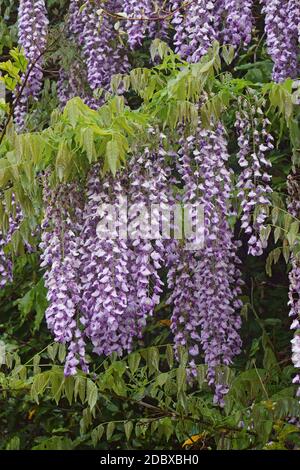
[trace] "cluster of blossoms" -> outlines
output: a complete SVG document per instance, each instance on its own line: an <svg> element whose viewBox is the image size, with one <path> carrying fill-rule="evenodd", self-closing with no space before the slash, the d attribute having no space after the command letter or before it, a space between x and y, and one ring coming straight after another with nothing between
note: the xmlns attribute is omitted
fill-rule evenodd
<svg viewBox="0 0 300 470"><path fill-rule="evenodd" d="M221 372L216 378L216 367L231 364L234 357L240 352L241 342L238 331L241 325L241 320L238 314L241 304L239 298L242 283L240 271L237 267L240 263L237 253L238 245L234 240L227 218L230 213L231 173L226 166L228 155L224 130L220 124L214 131L199 129L195 135L182 139L179 154L179 172L184 183L184 204L194 204L199 201L204 211L204 246L195 250L177 249L168 274L168 283L172 291L169 302L173 304L172 323L171 327L175 337L175 346L180 347L187 347L190 355L190 376L196 375L196 364L194 359L199 353L198 343L204 352L205 363L208 367L207 377L210 385L215 385L215 401L221 405L228 388L223 382ZM195 233L195 237L200 239L202 233Z"/></svg>
<svg viewBox="0 0 300 470"><path fill-rule="evenodd" d="M71 63L68 72L62 66L59 71L59 78L57 84L57 90L60 104L63 108L69 99L78 96L85 100L87 99L87 71L84 65L84 58L82 57L82 53L78 52L78 56ZM83 32L84 26L81 8L83 4L83 0L71 0L69 7L66 29L66 35L69 41L73 43L73 47L78 49L82 46Z"/></svg>
<svg viewBox="0 0 300 470"><path fill-rule="evenodd" d="M42 227L42 266L46 268L45 281L48 292L47 324L57 340L68 345L65 373L69 375L76 373L77 365L87 372L86 343L90 342L95 353L109 355L114 352L119 355L132 350L134 338L140 338L149 316L153 315L164 288L160 273L162 267L168 267L167 286L171 292L168 302L172 306L171 329L174 335L177 355L181 347L188 349L190 380L197 374L197 358L202 350L207 368L208 383L215 386L215 401L222 405L227 388L222 379L222 365L230 365L241 349L239 308L242 282L238 254L239 244L235 242L228 218L233 213L230 204L233 176L228 167L227 143L223 127L219 124L212 130L203 130L200 123L195 135L180 138L178 152L166 154L161 134L157 150L146 149L132 157L125 172L101 180L99 166L95 165L88 176L84 196L76 185L66 184L50 190L46 176L44 191L46 212ZM109 90L112 74L127 72L130 68L126 50L120 42L112 13L124 12L127 17L124 22L130 49L140 47L144 39L166 34L168 21L155 21L155 14L164 16L164 1L137 0L97 0L85 3L81 0L70 0L67 35L81 53L68 72L61 69L58 84L59 97L62 105L74 96L81 96L91 107L97 107L103 101L98 93L99 89ZM267 243L264 234L270 203L270 163L266 156L273 148L273 139L268 130L269 124L255 98L251 95L250 100L241 100L235 123L238 139L238 162L241 169L237 184L242 227L249 236L249 254L261 255ZM171 1L175 51L191 63L200 60L215 40L240 48L251 42L253 0L198 0L184 4L176 0ZM300 4L297 0L262 0L265 17L267 45L274 64L273 77L277 82L296 75L298 71L297 47L299 42ZM191 249L175 240L150 239L144 232L146 222L139 218L140 207L156 204L163 208L178 203L170 188L178 183L184 198L180 202L204 209L204 246ZM35 64L15 112L17 125L22 129L28 98L38 98L42 82L42 54L45 49L48 23L44 0L21 0L19 8L19 41L30 64ZM299 302L300 284L300 262L292 256L289 303L296 333L292 341L293 363L300 368ZM11 278L12 263L3 252L19 222L17 217L10 224L9 232L0 238L0 284L2 288ZM129 203L128 221L132 236L121 238L122 218L107 221L113 223L111 231L101 224L107 215L107 205L121 208ZM294 198L289 211L298 218L300 202ZM157 216L158 228L164 223L163 216L161 212ZM172 160L177 170L172 172L166 160ZM203 227L198 227L200 231L194 235L201 240ZM300 384L300 373L293 381Z"/></svg>
<svg viewBox="0 0 300 470"><path fill-rule="evenodd" d="M294 255L291 255L291 270L289 274L289 299L288 303L290 310L289 315L292 319L291 329L295 330L294 338L292 340L292 361L296 369L300 369L300 262L298 256ZM299 181L299 173L289 175L288 180L288 187L289 199L288 210L293 217L300 218L300 204ZM292 382L298 385L297 397L300 397L300 374L298 371Z"/></svg>
<svg viewBox="0 0 300 470"><path fill-rule="evenodd" d="M198 129L196 135L180 141L181 147L178 153L166 152L162 144L163 136L155 151L145 148L143 152L132 157L126 170L114 178L110 176L101 181L98 164L93 167L87 180L86 201L83 205L78 191L68 186L61 186L53 192L45 190L46 211L42 238L43 266L47 267L45 278L50 304L46 313L47 322L56 339L69 345L65 374L74 374L79 363L86 371L85 343L90 340L94 353L108 355L115 352L119 355L132 350L133 338L141 338L148 317L152 315L161 298L164 287L160 274L161 267L168 266L168 288L172 290L168 302L172 307L171 328L175 338L175 349L178 354L180 347L187 348L190 356L189 375L191 381L197 372L196 359L202 349L208 369L207 377L210 385L215 385L215 402L222 404L227 388L222 379L221 369L217 372L218 366L229 365L240 350L241 343L238 331L241 323L238 312L241 306L239 299L242 284L237 253L238 247L227 219L230 213L231 171L227 169L228 152L223 128L220 124L214 132ZM193 207L203 205L205 245L189 248L189 244L203 235L203 227L198 226L199 232L182 242L171 237L155 236L148 232L149 222L139 215L144 207L148 216L155 207L154 216L159 234L167 216L164 211L179 202ZM172 184L184 185L184 196L174 197ZM179 176L175 181L169 160L177 167ZM129 231L122 237L124 217ZM116 217L107 211L110 206L117 209ZM70 213L70 207L76 207L76 213ZM174 220L170 225L175 229Z"/></svg>
<svg viewBox="0 0 300 470"><path fill-rule="evenodd" d="M236 48L241 46L245 47L251 42L253 19L252 12L253 0L242 1L240 0L198 0L189 4L184 8L180 9L181 1L173 0L172 5L175 13L172 22L175 29L174 43L176 51L184 58L191 62L197 62L204 55L215 39L226 45L232 45Z"/></svg>
<svg viewBox="0 0 300 470"><path fill-rule="evenodd" d="M223 44L232 45L237 48L241 46L244 48L251 42L252 37L253 17L252 11L254 0L224 0L224 24L222 28L221 36Z"/></svg>
<svg viewBox="0 0 300 470"><path fill-rule="evenodd" d="M28 67L32 69L27 79L26 84L15 110L15 115L17 127L21 130L24 125L24 121L26 113L28 100L30 98L37 99L41 90L43 77L43 73L42 69L43 59L42 55L46 47L48 24L47 12L44 0L20 0L18 15L18 36L19 44L24 50L25 56L28 61Z"/></svg>
<svg viewBox="0 0 300 470"><path fill-rule="evenodd" d="M176 1L172 1L175 12L172 22L175 28L174 43L175 47L175 51L190 62L197 62L207 51L214 41L218 39L219 22L220 20L218 1L212 1L198 0L189 4L183 11L179 8L181 2Z"/></svg>
<svg viewBox="0 0 300 470"><path fill-rule="evenodd" d="M261 0L263 7L263 11L265 14L265 29L267 40L268 51L274 63L273 74L273 79L278 82L285 80L287 78L296 78L299 71L299 64L298 60L299 50L299 36L300 14L300 5L298 0Z"/></svg>
<svg viewBox="0 0 300 470"><path fill-rule="evenodd" d="M96 107L104 101L99 95L99 89L109 90L112 75L127 72L130 68L126 50L119 36L120 32L127 36L129 48L133 49L141 46L144 38L167 37L170 21L175 30L174 41L175 51L191 63L201 59L215 39L224 44L244 48L250 43L253 23L253 0L197 0L190 2L172 0L168 10L164 1L140 0L98 0L91 2L80 0L70 0L67 30L67 37L73 41L80 57L73 62L67 72L61 68L58 83L58 94L62 106L73 96L81 96L89 106ZM274 62L273 77L277 82L289 77L295 78L299 70L298 55L300 31L300 5L298 0L261 0L265 17L265 29L269 53ZM16 120L19 130L23 127L28 97L38 98L42 82L42 54L45 49L48 23L46 9L44 0L21 0L19 8L19 44L23 46L30 65L36 62L15 112ZM121 28L115 27L120 11L126 17L120 24Z"/></svg>
<svg viewBox="0 0 300 470"><path fill-rule="evenodd" d="M93 166L87 181L85 204L81 198L81 192L73 186L63 185L52 191L46 185L44 194L46 210L45 217L42 227L43 231L41 247L42 253L42 266L46 267L45 282L48 292L49 307L46 312L46 320L57 341L68 344L69 350L65 370L66 375L75 374L78 363L87 371L85 359L85 341L90 340L94 353L109 355L114 352L119 355L132 350L132 342L135 337L141 337L148 316L153 314L155 306L159 303L162 290L162 282L158 273L163 264L163 244L157 239L154 243L144 232L145 221L138 216L142 206L149 206L165 199L163 193L167 180L164 170L160 171L160 165L162 149L157 153L145 149L143 154L133 157L125 173L114 178L108 177L101 181L99 165ZM123 211L129 204L128 218L130 235L120 233L124 226ZM108 205L117 210L116 218L110 219L107 210Z"/></svg>
<svg viewBox="0 0 300 470"><path fill-rule="evenodd" d="M80 96L89 106L97 108L103 101L99 94L99 90L109 90L111 78L114 74L127 72L129 68L129 64L126 52L118 36L118 33L114 26L115 21L112 16L105 14L103 8L107 9L111 13L121 11L121 5L118 0L87 2L86 4L81 0L71 0L68 17L68 29L67 33L68 39L72 41L75 47L78 51L78 58L71 64L68 73L61 69L58 84L58 93L62 107L68 100L75 96Z"/></svg>
<svg viewBox="0 0 300 470"><path fill-rule="evenodd" d="M125 73L128 69L128 60L123 48L117 37L117 33L114 27L114 23L109 16L103 13L101 6L104 6L112 12L116 11L116 8L120 2L111 0L107 2L99 1L96 4L88 3L82 11L82 19L84 26L81 39L83 47L83 53L86 61L87 69L87 78L90 88L94 91L100 88L108 89L112 75L118 73Z"/></svg>
<svg viewBox="0 0 300 470"><path fill-rule="evenodd" d="M123 7L125 13L127 17L132 19L126 21L125 28L128 35L128 40L129 46L133 49L138 46L141 46L144 38L148 36L148 29L149 23L143 19L150 18L152 13L152 0L125 0Z"/></svg>
<svg viewBox="0 0 300 470"><path fill-rule="evenodd" d="M274 140L267 130L270 123L265 117L258 103L254 103L253 106L246 100L240 99L240 111L237 112L235 125L238 136L238 144L239 150L237 155L239 165L242 170L239 176L237 184L238 192L237 196L241 201L242 216L241 217L242 227L249 236L249 254L256 256L260 256L266 247L267 241L265 236L265 222L269 214L270 198L269 196L272 191L269 183L271 179L269 172L271 165L270 161L266 158L266 154L274 148L273 141Z"/></svg>
<svg viewBox="0 0 300 470"><path fill-rule="evenodd" d="M14 198L12 198L12 203L13 209L8 219L8 228L5 233L0 232L0 287L3 288L4 287L13 280L13 264L11 258L12 257L5 252L5 247L11 242L13 234L17 231L22 220L22 212L19 206L16 205Z"/></svg>
<svg viewBox="0 0 300 470"><path fill-rule="evenodd" d="M165 2L161 0L154 2L151 0L126 0L122 2L122 7L125 14L128 19L126 20L124 28L128 37L128 43L130 48L133 49L142 45L143 40L146 38L153 38L157 36L161 38L167 37L168 22L164 18L164 9L163 9Z"/></svg>
<svg viewBox="0 0 300 470"><path fill-rule="evenodd" d="M79 259L79 236L82 219L82 198L79 189L74 185L63 185L55 190L50 190L45 176L44 193L44 200L46 208L45 215L42 225L42 239L40 247L42 251L41 266L47 268L45 276L45 285L48 290L47 298L49 305L45 314L48 327L53 333L56 340L69 345L69 352L66 360L65 371L66 375L74 374L79 363L84 371L88 371L85 359L85 349L84 338L81 332L80 321L78 317L81 289L78 277Z"/></svg>

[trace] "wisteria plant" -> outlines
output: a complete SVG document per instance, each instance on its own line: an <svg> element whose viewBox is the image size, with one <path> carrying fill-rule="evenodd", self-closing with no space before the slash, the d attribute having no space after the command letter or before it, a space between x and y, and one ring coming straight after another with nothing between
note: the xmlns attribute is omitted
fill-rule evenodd
<svg viewBox="0 0 300 470"><path fill-rule="evenodd" d="M10 413L20 413L19 396L23 401L29 423L20 434L0 433L0 449L121 448L125 436L129 449L145 448L242 449L300 449L300 373L300 250L300 157L300 84L299 77L300 3L295 0L130 1L108 0L34 1L22 0L7 7L3 23L8 31L0 43L3 54L0 65L5 93L0 100L0 301L1 307L0 336L5 353L0 375L1 395L11 397L8 410L0 410L0 420L7 420ZM182 229L187 211L194 217L201 211L203 222L187 235ZM141 218L141 207L148 210L160 235L146 234L148 218ZM56 422L54 429L68 428L66 435L52 433L41 421L44 413ZM74 423L63 413L53 418L54 406L61 410L62 402L74 411ZM114 218L107 209L113 207L118 217ZM124 225L131 230L121 237ZM35 433L35 425L43 430Z"/></svg>

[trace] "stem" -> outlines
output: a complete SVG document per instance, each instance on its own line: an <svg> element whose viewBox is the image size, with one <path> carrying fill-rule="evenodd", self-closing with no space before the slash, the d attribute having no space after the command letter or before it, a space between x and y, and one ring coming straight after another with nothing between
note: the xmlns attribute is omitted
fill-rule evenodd
<svg viewBox="0 0 300 470"><path fill-rule="evenodd" d="M136 21L147 22L158 21L162 21L171 17L183 8L186 8L196 2L194 1L196 0L192 0L188 2L185 2L174 10L165 15L161 16L145 17L126 17L117 13L112 12L103 8L101 8L102 12L106 15L122 21Z"/></svg>
<svg viewBox="0 0 300 470"><path fill-rule="evenodd" d="M55 38L51 44L41 52L40 52L36 58L30 65L24 77L23 83L22 84L17 94L15 99L12 104L9 114L7 118L0 136L0 145L1 145L11 120L13 117L16 107L19 103L29 78L32 72L39 61L45 54L52 51L53 46L57 43L60 38L60 36Z"/></svg>

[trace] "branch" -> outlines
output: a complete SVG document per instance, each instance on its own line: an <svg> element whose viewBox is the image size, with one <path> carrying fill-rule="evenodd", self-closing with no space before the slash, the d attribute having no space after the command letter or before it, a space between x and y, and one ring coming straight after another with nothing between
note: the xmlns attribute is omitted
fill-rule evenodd
<svg viewBox="0 0 300 470"><path fill-rule="evenodd" d="M8 126L10 122L13 117L16 107L19 103L29 79L29 77L41 58L47 53L51 51L53 47L57 42L59 40L60 36L55 38L52 43L41 52L38 55L35 59L30 65L27 70L22 84L12 104L10 111L3 128L0 137L0 146L7 131Z"/></svg>
<svg viewBox="0 0 300 470"><path fill-rule="evenodd" d="M126 17L117 13L116 13L109 11L102 7L101 9L104 14L108 16L112 17L121 21L139 21L144 22L161 21L165 20L171 17L183 8L186 8L193 4L197 0L192 0L185 2L171 12L167 13L167 14L162 16L144 17Z"/></svg>

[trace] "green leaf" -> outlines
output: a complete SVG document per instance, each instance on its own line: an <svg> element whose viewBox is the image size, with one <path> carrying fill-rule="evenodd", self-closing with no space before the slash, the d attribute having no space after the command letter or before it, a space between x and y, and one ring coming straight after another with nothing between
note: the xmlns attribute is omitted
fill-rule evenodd
<svg viewBox="0 0 300 470"><path fill-rule="evenodd" d="M58 358L61 363L63 363L65 361L66 353L66 346L64 344L60 343L58 347Z"/></svg>
<svg viewBox="0 0 300 470"><path fill-rule="evenodd" d="M107 143L106 150L106 161L108 165L109 168L115 177L116 173L120 166L120 161L121 149L119 143L114 138Z"/></svg>
<svg viewBox="0 0 300 470"><path fill-rule="evenodd" d="M17 436L13 436L6 445L5 449L8 450L20 450L20 438Z"/></svg>
<svg viewBox="0 0 300 470"><path fill-rule="evenodd" d="M186 385L186 369L182 367L179 367L176 372L177 384L177 386L178 392L184 390Z"/></svg>
<svg viewBox="0 0 300 470"><path fill-rule="evenodd" d="M96 161L97 154L96 151L94 139L94 133L92 127L87 127L89 128L85 128L81 129L81 145L84 151L86 152L89 163Z"/></svg>
<svg viewBox="0 0 300 470"><path fill-rule="evenodd" d="M169 344L168 344L166 348L166 358L170 369L174 368L173 367L174 361L174 353L173 346Z"/></svg>
<svg viewBox="0 0 300 470"><path fill-rule="evenodd" d="M56 404L58 404L60 400L62 394L64 379L62 371L57 368L53 368L53 369L50 374L51 391L53 399L55 400Z"/></svg>
<svg viewBox="0 0 300 470"><path fill-rule="evenodd" d="M134 375L137 370L139 366L141 358L140 354L137 352L133 353L128 356L128 363L131 373Z"/></svg>
<svg viewBox="0 0 300 470"><path fill-rule="evenodd" d="M82 404L83 403L86 401L86 382L85 378L79 375L78 374L75 378L74 397L74 398L76 401L78 394Z"/></svg>
<svg viewBox="0 0 300 470"><path fill-rule="evenodd" d="M74 391L75 384L74 383L74 377L70 377L72 376L68 377L65 377L64 382L64 388L65 394L70 405L72 404L72 402Z"/></svg>
<svg viewBox="0 0 300 470"><path fill-rule="evenodd" d="M132 421L128 421L124 423L124 427L126 438L129 441L133 428L133 424Z"/></svg>
<svg viewBox="0 0 300 470"><path fill-rule="evenodd" d="M56 159L56 165L55 165L57 177L58 177L59 181L67 181L67 180L71 173L72 169L72 162L73 156L71 151L70 150L68 142L66 140L62 140L59 145L58 151Z"/></svg>
<svg viewBox="0 0 300 470"><path fill-rule="evenodd" d="M49 372L37 374L33 379L33 381L31 387L31 391L30 391L32 399L38 403L39 403L39 396L42 395L46 388L49 382L50 378L50 374Z"/></svg>
<svg viewBox="0 0 300 470"><path fill-rule="evenodd" d="M113 435L115 428L115 423L113 422L109 422L107 426L106 433L106 437L108 441L110 440Z"/></svg>
<svg viewBox="0 0 300 470"><path fill-rule="evenodd" d="M222 56L226 64L229 65L231 64L234 58L235 54L235 50L233 46L229 45L230 46L223 45L222 48Z"/></svg>
<svg viewBox="0 0 300 470"><path fill-rule="evenodd" d="M100 425L93 429L91 433L91 437L94 448L97 444L101 439L104 433L104 427L101 423Z"/></svg>
<svg viewBox="0 0 300 470"><path fill-rule="evenodd" d="M98 396L98 390L96 385L92 380L88 379L87 380L86 396L87 402L91 410L94 408L97 402Z"/></svg>

